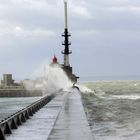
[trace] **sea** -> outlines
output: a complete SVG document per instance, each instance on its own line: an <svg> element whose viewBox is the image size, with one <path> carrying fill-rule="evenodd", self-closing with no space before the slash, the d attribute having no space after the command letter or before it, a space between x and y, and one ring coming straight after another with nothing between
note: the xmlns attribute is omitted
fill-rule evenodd
<svg viewBox="0 0 140 140"><path fill-rule="evenodd" d="M140 80L136 79L135 80L125 79L126 80L120 79L114 80L108 79L104 80L100 79L91 79L93 80L87 78L86 80L81 81L78 85L82 93L82 99L87 117L93 136L95 140L140 140ZM35 101L39 99L41 97L27 97L23 98L0 98L0 120L1 120L7 117L13 113L25 107Z"/></svg>
<svg viewBox="0 0 140 140"><path fill-rule="evenodd" d="M16 97L16 98L13 97L9 98L11 97L3 98L5 97L0 97L0 121L6 118L16 112L26 107L32 103L40 99L42 97L19 97L21 98Z"/></svg>
<svg viewBox="0 0 140 140"><path fill-rule="evenodd" d="M84 106L88 121L90 125L93 136L96 140L140 140L140 81L138 80L102 80L98 81L88 81L80 83L85 87L85 90L83 89L82 97Z"/></svg>

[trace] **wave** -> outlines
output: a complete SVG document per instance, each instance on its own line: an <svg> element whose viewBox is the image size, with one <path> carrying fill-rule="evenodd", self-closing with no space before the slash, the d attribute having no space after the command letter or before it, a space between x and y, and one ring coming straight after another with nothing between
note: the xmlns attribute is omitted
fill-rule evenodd
<svg viewBox="0 0 140 140"><path fill-rule="evenodd" d="M119 99L134 99L132 100L140 99L140 95L112 95L111 97L115 98L116 100L116 98Z"/></svg>
<svg viewBox="0 0 140 140"><path fill-rule="evenodd" d="M113 99L111 100L116 99L128 99L135 100L140 99L140 94L133 94L129 95L131 94L127 95L122 95L118 94L120 95L106 94L106 92L102 91L98 92L100 91L97 92L94 92L94 95L99 98L102 98Z"/></svg>
<svg viewBox="0 0 140 140"><path fill-rule="evenodd" d="M94 82L82 83L85 85L90 88L94 90L94 94L90 94L90 96L87 95L89 94L85 94L84 98L83 98L87 112L87 117L89 121L94 137L98 140L102 139L107 140L123 140L132 139L139 140L140 138L140 122L139 118L140 114L139 110L140 104L140 81L110 81L108 82Z"/></svg>
<svg viewBox="0 0 140 140"><path fill-rule="evenodd" d="M83 85L75 85L78 86L81 92L85 94L90 93L95 93L94 90L92 90L89 88Z"/></svg>

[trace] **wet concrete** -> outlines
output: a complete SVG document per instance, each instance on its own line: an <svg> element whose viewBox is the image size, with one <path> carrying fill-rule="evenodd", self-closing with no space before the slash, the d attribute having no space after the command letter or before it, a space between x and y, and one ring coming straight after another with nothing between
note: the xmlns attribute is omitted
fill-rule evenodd
<svg viewBox="0 0 140 140"><path fill-rule="evenodd" d="M51 132L50 136L49 136L48 140L82 140L93 140L93 139L88 122L87 121L85 113L83 107L80 94L77 90L72 90L74 91L69 92L65 101L65 103L60 113L53 129Z"/></svg>
<svg viewBox="0 0 140 140"><path fill-rule="evenodd" d="M11 135L7 135L6 138L6 140L40 140L46 140L48 137L55 123L63 105L64 101L66 97L66 95L62 93L62 96L61 94L56 97L50 102L40 110L34 114L34 116L30 119L17 129L13 130Z"/></svg>
<svg viewBox="0 0 140 140"><path fill-rule="evenodd" d="M45 106L39 111L30 119L16 130L12 131L12 134L6 137L7 140L57 140L55 139L64 140L92 140L93 138L86 117L83 107L80 95L78 91L76 90L71 90L68 92L69 91L60 94L56 97L48 104Z"/></svg>

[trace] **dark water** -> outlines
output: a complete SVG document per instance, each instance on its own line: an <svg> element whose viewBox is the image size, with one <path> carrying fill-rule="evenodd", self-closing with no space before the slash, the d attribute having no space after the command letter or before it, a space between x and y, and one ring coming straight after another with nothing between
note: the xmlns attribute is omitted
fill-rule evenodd
<svg viewBox="0 0 140 140"><path fill-rule="evenodd" d="M0 98L0 120L1 120L9 116L19 110L20 110L25 107L36 101L42 97L25 97L23 98Z"/></svg>
<svg viewBox="0 0 140 140"><path fill-rule="evenodd" d="M83 85L88 87L93 90L94 90L94 93L85 92L83 95L83 99L86 109L88 113L88 119L92 130L93 136L94 136L96 140L140 140L140 81L113 81L107 82L103 81L105 82L89 82L83 83Z"/></svg>

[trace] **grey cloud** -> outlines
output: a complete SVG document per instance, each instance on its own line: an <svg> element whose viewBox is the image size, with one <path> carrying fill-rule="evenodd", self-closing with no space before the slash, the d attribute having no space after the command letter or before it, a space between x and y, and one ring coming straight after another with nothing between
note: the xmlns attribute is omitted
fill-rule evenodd
<svg viewBox="0 0 140 140"><path fill-rule="evenodd" d="M73 53L70 57L71 63L75 71L81 75L96 75L135 74L139 74L140 68L137 61L140 55L139 47L140 43L139 39L140 33L139 34L140 24L140 16L139 12L140 2L136 0L76 0L69 0L69 28L72 35L71 39L72 41L72 45L70 49L72 49ZM62 62L62 58L61 51L63 47L60 42L64 40L61 38L61 34L63 31L63 20L64 16L63 9L63 0L0 0L0 11L1 9L0 18L0 50L0 59L1 59L0 63L2 67L2 71L10 69L11 65L5 66L3 61L8 62L10 59L13 66L24 64L23 65L23 70L25 66L30 68L23 71L26 73L31 73L36 66L42 61L47 58L51 59L51 56L55 53L59 57L59 61ZM20 76L20 71L15 70ZM47 33L51 33L49 37ZM14 68L10 70L13 72ZM5 34L1 33L5 32Z"/></svg>
<svg viewBox="0 0 140 140"><path fill-rule="evenodd" d="M3 6L2 7L3 12L0 13L1 20L6 20L4 21L10 22L13 24L20 24L30 28L35 28L39 26L44 27L55 28L58 26L54 26L58 24L59 26L59 22L56 22L57 19L58 21L61 15L62 18L62 11L58 9L62 7L59 6L61 5L57 3L53 4L48 3L44 1L38 1L38 3L33 3L33 1L29 4L23 1L21 2L23 3L18 3L14 2L14 3L10 5L11 4L7 5L7 4ZM58 7L58 8L57 10L56 7Z"/></svg>

